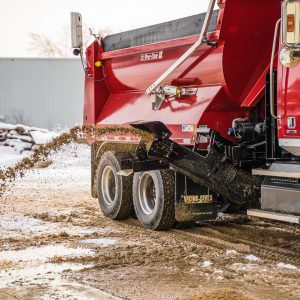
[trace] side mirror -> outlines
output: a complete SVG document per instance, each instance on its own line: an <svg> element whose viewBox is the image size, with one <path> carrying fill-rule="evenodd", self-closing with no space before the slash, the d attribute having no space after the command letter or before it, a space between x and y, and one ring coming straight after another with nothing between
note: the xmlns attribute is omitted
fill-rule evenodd
<svg viewBox="0 0 300 300"><path fill-rule="evenodd" d="M282 41L285 46L290 47L300 47L300 1L298 0L294 0L290 1L287 1L283 2L282 7Z"/></svg>
<svg viewBox="0 0 300 300"><path fill-rule="evenodd" d="M83 45L82 30L82 18L80 13L72 12L71 13L71 38L72 48L82 49Z"/></svg>

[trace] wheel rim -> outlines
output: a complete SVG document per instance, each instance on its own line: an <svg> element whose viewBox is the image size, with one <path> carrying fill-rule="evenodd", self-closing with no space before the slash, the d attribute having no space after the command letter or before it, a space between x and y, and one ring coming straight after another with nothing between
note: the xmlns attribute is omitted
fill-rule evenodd
<svg viewBox="0 0 300 300"><path fill-rule="evenodd" d="M112 168L110 166L106 166L103 171L101 181L101 186L103 198L104 202L108 205L112 205L115 199L116 193L116 180L115 175Z"/></svg>
<svg viewBox="0 0 300 300"><path fill-rule="evenodd" d="M139 183L139 199L141 208L143 212L144 213L148 215L152 214L155 209L157 198L155 184L153 179L150 173L146 172L141 175L141 177Z"/></svg>

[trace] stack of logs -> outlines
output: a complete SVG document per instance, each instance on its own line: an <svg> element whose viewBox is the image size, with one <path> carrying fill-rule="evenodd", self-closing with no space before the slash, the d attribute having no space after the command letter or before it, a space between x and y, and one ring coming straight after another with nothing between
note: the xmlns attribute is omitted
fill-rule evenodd
<svg viewBox="0 0 300 300"><path fill-rule="evenodd" d="M38 145L46 143L56 137L57 137L57 134L46 129L43 129L21 125L13 125L4 123L0 123L0 146L3 151L4 147L11 147L6 149L10 151L8 152L14 151L19 154L30 154Z"/></svg>

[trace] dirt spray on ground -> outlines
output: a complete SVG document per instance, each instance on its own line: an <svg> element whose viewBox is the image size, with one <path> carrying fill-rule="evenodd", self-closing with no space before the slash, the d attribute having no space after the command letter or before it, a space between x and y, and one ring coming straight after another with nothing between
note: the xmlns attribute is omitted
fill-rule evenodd
<svg viewBox="0 0 300 300"><path fill-rule="evenodd" d="M153 135L147 132L136 129L129 126L120 126L122 125L97 127L92 125L75 126L68 132L62 134L48 143L41 145L36 149L31 157L27 157L23 159L14 166L4 169L0 169L0 197L3 195L9 182L13 182L16 178L24 176L26 171L34 167L39 163L47 160L50 154L60 149L64 145L74 142L79 142L86 139L95 140L101 140L101 137L112 135L128 135L140 138L142 140L146 143L150 143L153 139Z"/></svg>

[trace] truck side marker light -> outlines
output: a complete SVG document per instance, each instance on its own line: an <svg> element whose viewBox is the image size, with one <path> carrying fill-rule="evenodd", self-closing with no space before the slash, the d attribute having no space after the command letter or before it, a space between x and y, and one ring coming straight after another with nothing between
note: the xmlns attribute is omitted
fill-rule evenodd
<svg viewBox="0 0 300 300"><path fill-rule="evenodd" d="M290 32L294 32L295 30L295 15L293 14L289 14L287 17L287 31Z"/></svg>

